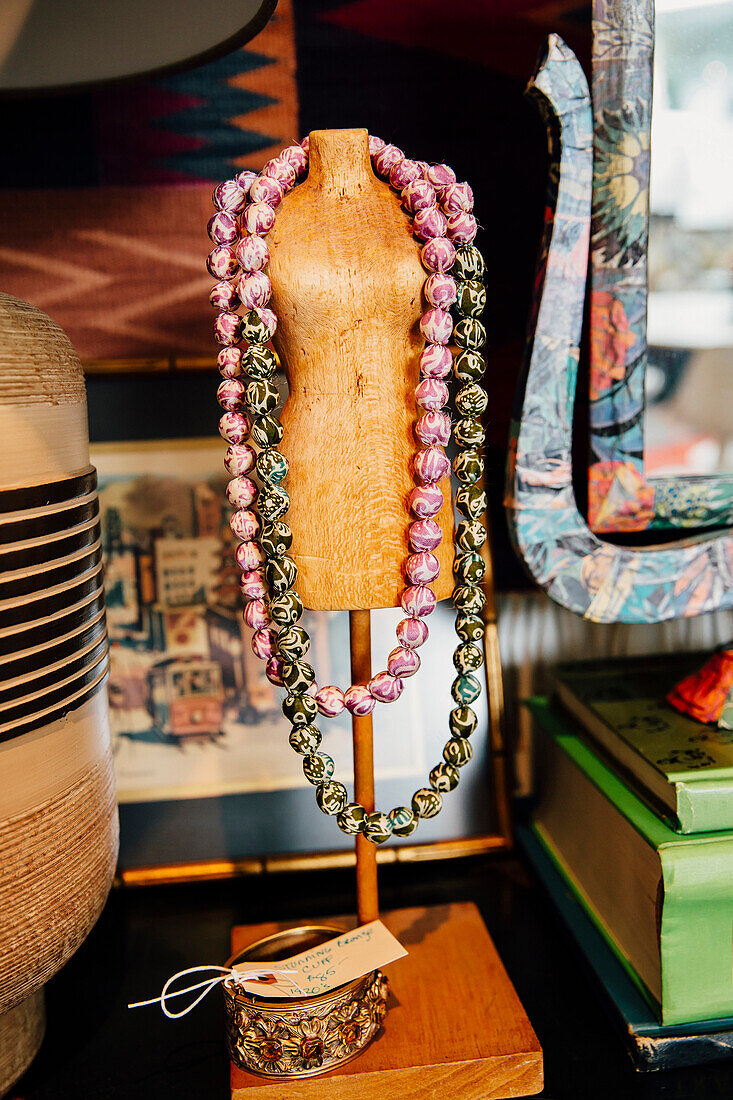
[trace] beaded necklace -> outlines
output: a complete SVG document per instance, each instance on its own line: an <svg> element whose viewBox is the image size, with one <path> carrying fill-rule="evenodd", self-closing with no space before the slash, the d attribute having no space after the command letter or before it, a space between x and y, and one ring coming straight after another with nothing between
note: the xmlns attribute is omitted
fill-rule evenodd
<svg viewBox="0 0 733 1100"><path fill-rule="evenodd" d="M230 526L240 542L236 552L246 604L243 618L254 631L252 650L265 662L268 680L288 690L281 707L291 724L290 746L303 757L303 774L316 787L316 804L348 834L362 833L374 844L413 834L419 819L437 816L442 806L442 794L457 787L460 769L473 756L469 738L478 723L471 705L482 690L475 673L482 665L484 559L479 552L485 541L486 494L482 488L484 431L479 419L489 403L483 387L485 329L478 319L485 307L484 262L472 242L477 231L471 189L449 167L408 160L398 148L370 135L369 148L373 166L400 194L428 272L423 291L428 305L419 325L427 344L420 357L421 378L414 395L422 411L414 427L420 447L412 460L417 485L410 495L411 523L401 605L407 616L396 628L398 647L389 654L386 670L343 691L334 685L317 688L313 667L304 660L311 644L307 631L298 624L304 607L295 589L297 567L289 554L293 533L284 521L290 499L282 483L288 475L288 460L277 449L284 431L275 413L280 397L273 381L278 359L267 345L276 331L277 318L268 305L272 286L264 270L270 258L265 236L274 226L276 208L308 166L308 139L286 149L258 174L246 171L216 187L213 197L216 210L207 227L214 246L206 264L217 280L209 298L219 312L214 324L214 337L223 346L217 359L224 379L219 387L220 433L229 444L224 463L231 476L226 496L235 509ZM429 773L429 785L415 792L409 805L371 813L348 797L347 787L333 778L333 758L319 750L323 734L313 724L318 713L331 719L347 708L353 715L368 715L378 702L393 702L402 694L405 679L419 671L418 649L428 638L427 618L437 603L430 585L440 573L435 553L443 535L435 519L444 501L438 483L452 468L443 448L450 441L449 390L444 380L452 373L461 385L453 401L459 418L452 433L457 449L452 469L460 484L455 505L464 518L455 528L455 628L460 641L452 658L458 674L451 689L454 702L443 758ZM448 346L450 338L459 350L454 359ZM460 318L454 327L451 306Z"/></svg>

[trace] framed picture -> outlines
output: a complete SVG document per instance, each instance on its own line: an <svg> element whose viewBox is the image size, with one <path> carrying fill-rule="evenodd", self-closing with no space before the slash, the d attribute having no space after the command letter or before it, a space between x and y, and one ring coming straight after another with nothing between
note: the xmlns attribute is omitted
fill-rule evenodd
<svg viewBox="0 0 733 1100"><path fill-rule="evenodd" d="M91 458L98 472L110 645L110 712L121 823L120 874L129 882L231 872L239 868L280 865L294 866L351 858L352 843L316 808L311 787L303 775L300 758L288 746L289 725L280 712L280 691L265 678L263 665L251 649L251 631L242 621L235 548L225 496L224 445L219 438L96 443ZM375 773L379 802L403 804L441 755L451 703L453 614L443 603L433 616L430 644L421 653L424 667L396 704L380 708L375 717ZM498 806L490 789L491 759L498 743L487 735L488 714L480 713L482 735L474 735L475 761L439 818L421 823L421 846L404 843L404 855L433 846L435 854L494 847L506 837L496 835ZM305 612L320 683L343 683L349 680L348 614L344 612ZM324 743L345 783L351 779L351 734L349 714L324 726ZM373 613L373 653L388 653L399 609Z"/></svg>

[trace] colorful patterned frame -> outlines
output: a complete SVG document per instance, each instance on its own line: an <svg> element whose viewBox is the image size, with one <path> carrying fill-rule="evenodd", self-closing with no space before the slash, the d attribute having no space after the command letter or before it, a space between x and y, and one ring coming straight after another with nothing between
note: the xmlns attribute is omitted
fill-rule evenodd
<svg viewBox="0 0 733 1100"><path fill-rule="evenodd" d="M572 52L558 36L550 36L545 56L528 88L547 120L551 163L545 224L535 285L535 299L510 448L506 505L514 545L533 579L558 603L594 622L650 623L700 614L717 609L733 608L733 535L694 537L669 546L634 549L605 543L592 532L577 507L572 483L572 429L591 225L593 121L587 84L581 67Z"/></svg>
<svg viewBox="0 0 733 1100"><path fill-rule="evenodd" d="M591 237L590 362L590 450L588 508L590 528L599 533L733 524L733 475L646 478L643 470L647 299L647 259L654 24L654 0L594 0L592 65L594 162Z"/></svg>

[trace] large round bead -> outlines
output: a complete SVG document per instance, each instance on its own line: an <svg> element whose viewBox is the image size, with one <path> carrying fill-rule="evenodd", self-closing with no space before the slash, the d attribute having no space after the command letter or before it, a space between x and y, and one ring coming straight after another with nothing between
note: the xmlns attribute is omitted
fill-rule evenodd
<svg viewBox="0 0 733 1100"><path fill-rule="evenodd" d="M284 516L289 509L290 501L288 493L280 486L266 483L259 493L257 507L263 521L272 523Z"/></svg>
<svg viewBox="0 0 733 1100"><path fill-rule="evenodd" d="M484 576L486 571L486 565L484 560L481 555L475 552L468 552L457 556L454 562L454 572L456 577L460 582L471 585L475 585L480 583Z"/></svg>
<svg viewBox="0 0 733 1100"><path fill-rule="evenodd" d="M471 484L467 485L462 485L457 492L455 500L456 506L463 516L472 519L477 519L486 511L487 503L486 493L477 484Z"/></svg>
<svg viewBox="0 0 733 1100"><path fill-rule="evenodd" d="M437 206L423 208L415 214L413 222L413 232L420 240L427 241L434 238L445 237L447 228L447 219Z"/></svg>
<svg viewBox="0 0 733 1100"><path fill-rule="evenodd" d="M270 379L276 371L278 362L276 355L272 349L262 344L251 344L242 355L242 370L254 380Z"/></svg>
<svg viewBox="0 0 733 1100"><path fill-rule="evenodd" d="M454 588L453 597L454 606L460 610L475 613L481 611L485 604L485 595L481 587L470 585L465 585Z"/></svg>
<svg viewBox="0 0 733 1100"><path fill-rule="evenodd" d="M267 660L265 673L269 682L276 686L283 686L282 675L281 676L283 661L276 655L274 655Z"/></svg>
<svg viewBox="0 0 733 1100"><path fill-rule="evenodd" d="M253 541L239 543L234 554L239 567L244 573L258 568L264 563L264 555L260 547Z"/></svg>
<svg viewBox="0 0 733 1100"><path fill-rule="evenodd" d="M475 447L481 445L485 439L485 431L480 421L472 418L466 418L458 421L454 427L453 432L455 441L458 446L462 448L469 447ZM254 426L253 428L253 439L254 437Z"/></svg>
<svg viewBox="0 0 733 1100"><path fill-rule="evenodd" d="M392 825L393 836L404 837L411 835L415 830L418 824L418 820L414 812L410 808L403 806L392 808L388 816Z"/></svg>
<svg viewBox="0 0 733 1100"><path fill-rule="evenodd" d="M251 423L247 415L241 412L227 412L219 419L219 431L221 436L230 443L237 444L243 443L249 438L251 427Z"/></svg>
<svg viewBox="0 0 733 1100"><path fill-rule="evenodd" d="M391 171L397 163L404 159L404 155L403 151L393 144L387 144L375 154L373 158L373 164L379 174L388 177Z"/></svg>
<svg viewBox="0 0 733 1100"><path fill-rule="evenodd" d="M262 660L267 660L276 653L276 644L277 636L274 628L265 628L255 632L251 640L251 646L254 653Z"/></svg>
<svg viewBox="0 0 733 1100"><path fill-rule="evenodd" d="M256 451L248 444L242 444L238 445L230 445L225 455L224 466L233 478L248 474L252 469L256 460Z"/></svg>
<svg viewBox="0 0 733 1100"><path fill-rule="evenodd" d="M245 476L239 476L234 478L227 484L226 491L226 496L229 503L234 507L246 509L256 498L258 493L256 484L249 478Z"/></svg>
<svg viewBox="0 0 733 1100"><path fill-rule="evenodd" d="M216 283L212 288L209 296L211 304L217 309L223 311L233 311L237 309L240 303L239 297L232 283L226 280L223 280Z"/></svg>
<svg viewBox="0 0 733 1100"><path fill-rule="evenodd" d="M232 278L239 271L239 265L234 250L228 245L219 245L210 252L207 261L207 268L210 274L215 278L219 280Z"/></svg>
<svg viewBox="0 0 733 1100"><path fill-rule="evenodd" d="M233 513L230 519L230 528L236 537L244 541L248 541L253 540L257 536L259 529L259 522L254 512L246 510L238 511Z"/></svg>
<svg viewBox="0 0 733 1100"><path fill-rule="evenodd" d="M473 350L478 350L486 343L486 331L483 325L479 321L474 318L465 318L456 324L454 331L454 342L458 348Z"/></svg>
<svg viewBox="0 0 733 1100"><path fill-rule="evenodd" d="M297 576L297 567L294 561L285 555L277 558L269 559L265 566L265 577L271 593L283 593L294 586Z"/></svg>
<svg viewBox="0 0 733 1100"><path fill-rule="evenodd" d="M473 702L480 696L481 690L481 685L477 678L470 673L467 673L456 678L452 684L451 693L453 698L458 705L468 705Z"/></svg>
<svg viewBox="0 0 733 1100"><path fill-rule="evenodd" d="M437 345L445 345L449 342L453 328L453 322L450 312L436 308L432 308L424 313L419 324L420 330L426 340Z"/></svg>
<svg viewBox="0 0 733 1100"><path fill-rule="evenodd" d="M430 447L425 449L418 451L413 460L415 477L423 484L431 484L439 481L448 476L451 470L451 464L441 447Z"/></svg>
<svg viewBox="0 0 733 1100"><path fill-rule="evenodd" d="M416 552L431 551L437 548L442 541L442 531L437 522L431 518L425 518L411 523L409 527L409 540L411 548Z"/></svg>
<svg viewBox="0 0 733 1100"><path fill-rule="evenodd" d="M248 572L243 573L240 579L240 586L243 596L248 599L261 599L267 595L267 589L264 578L262 569L255 569Z"/></svg>
<svg viewBox="0 0 733 1100"><path fill-rule="evenodd" d="M238 287L239 294L243 307L248 310L265 306L271 297L271 283L269 277L262 271L246 272L240 277Z"/></svg>
<svg viewBox="0 0 733 1100"><path fill-rule="evenodd" d="M435 187L440 190L450 185L456 181L456 175L453 169L449 166L445 164L435 164L428 167L425 173L426 179Z"/></svg>
<svg viewBox="0 0 733 1100"><path fill-rule="evenodd" d="M322 740L322 734L315 726L309 725L294 725L289 736L289 742L291 747L299 754L305 756L312 754L319 748Z"/></svg>
<svg viewBox="0 0 733 1100"><path fill-rule="evenodd" d="M388 672L397 678L403 679L413 675L418 671L421 661L417 653L412 649L405 647L396 647L389 655L387 665Z"/></svg>
<svg viewBox="0 0 733 1100"><path fill-rule="evenodd" d="M256 467L258 476L264 481L269 481L280 484L287 476L289 471L289 464L285 456L274 448L270 448L261 452L257 458Z"/></svg>
<svg viewBox="0 0 733 1100"><path fill-rule="evenodd" d="M483 663L483 653L480 647L472 643L468 642L457 647L454 653L453 662L456 669L460 674L465 674L479 669Z"/></svg>
<svg viewBox="0 0 733 1100"><path fill-rule="evenodd" d="M269 260L269 247L263 238L258 236L249 236L240 239L235 249L235 253L242 270L251 272L258 271L265 267Z"/></svg>
<svg viewBox="0 0 733 1100"><path fill-rule="evenodd" d="M246 195L248 195L252 184L257 177L257 173L250 170L243 170L235 175L235 181L244 193Z"/></svg>
<svg viewBox="0 0 733 1100"><path fill-rule="evenodd" d="M476 382L463 385L455 397L455 406L461 416L475 418L480 416L488 406L488 397L484 389Z"/></svg>
<svg viewBox="0 0 733 1100"><path fill-rule="evenodd" d="M363 832L366 839L373 843L380 844L389 840L392 834L392 824L387 814L377 811L367 814L363 828Z"/></svg>
<svg viewBox="0 0 733 1100"><path fill-rule="evenodd" d="M326 814L334 816L344 810L348 802L348 793L345 786L337 781L329 780L319 784L316 789L316 801L320 809Z"/></svg>
<svg viewBox="0 0 733 1100"><path fill-rule="evenodd" d="M443 494L438 485L432 485L420 486L412 490L409 497L410 506L414 514L422 519L434 517L439 512L443 502Z"/></svg>
<svg viewBox="0 0 733 1100"><path fill-rule="evenodd" d="M366 716L372 712L376 703L376 699L371 693L366 685L356 684L349 687L344 693L344 702L347 710L355 716Z"/></svg>
<svg viewBox="0 0 733 1100"><path fill-rule="evenodd" d="M284 686L293 694L302 694L308 691L315 680L315 673L311 665L304 661L290 661L284 660L282 670L282 678Z"/></svg>
<svg viewBox="0 0 733 1100"><path fill-rule="evenodd" d="M251 434L254 442L257 446L262 448L275 447L281 442L283 435L283 429L277 417L268 414L257 418L253 421Z"/></svg>
<svg viewBox="0 0 733 1100"><path fill-rule="evenodd" d="M424 378L417 386L415 390L415 398L418 404L429 411L439 411L447 404L449 397L448 387L442 380L435 378Z"/></svg>
<svg viewBox="0 0 733 1100"><path fill-rule="evenodd" d="M242 224L247 233L253 235L263 235L268 233L273 227L275 220L275 211L269 203L257 202L248 205L242 215Z"/></svg>
<svg viewBox="0 0 733 1100"><path fill-rule="evenodd" d="M442 761L433 768L429 774L429 780L431 788L437 792L445 793L455 789L459 782L460 774L457 767L444 761Z"/></svg>
<svg viewBox="0 0 733 1100"><path fill-rule="evenodd" d="M420 443L426 446L446 446L450 440L451 428L450 417L445 412L425 412L417 421L415 425L415 434Z"/></svg>
<svg viewBox="0 0 733 1100"><path fill-rule="evenodd" d="M423 247L421 251L421 257L423 265L428 271L435 273L442 273L451 270L455 260L456 252L454 245L445 237L430 239Z"/></svg>
<svg viewBox="0 0 733 1100"><path fill-rule="evenodd" d="M396 627L396 634L400 647L411 649L419 648L427 640L429 632L427 624L421 619L411 617L401 620Z"/></svg>
<svg viewBox="0 0 733 1100"><path fill-rule="evenodd" d="M473 754L471 743L467 738L461 737L454 737L449 740L444 747L443 754L445 761L459 768L462 767L469 762Z"/></svg>
<svg viewBox="0 0 733 1100"><path fill-rule="evenodd" d="M220 372L225 378L233 378L241 375L241 366L243 354L242 348L238 346L227 346L221 348L217 356L217 361Z"/></svg>
<svg viewBox="0 0 733 1100"><path fill-rule="evenodd" d="M486 289L479 280L471 280L458 284L456 307L463 316L479 317L484 310L486 303Z"/></svg>
<svg viewBox="0 0 733 1100"><path fill-rule="evenodd" d="M370 694L379 701L385 703L389 703L397 700L402 693L404 686L403 681L386 671L383 671L376 674L370 681L368 687Z"/></svg>
<svg viewBox="0 0 733 1100"><path fill-rule="evenodd" d="M263 202L268 204L275 209L279 206L285 193L285 187L277 180L270 176L259 176L252 184L250 190L250 197L253 202Z"/></svg>
<svg viewBox="0 0 733 1100"><path fill-rule="evenodd" d="M267 628L270 624L270 619L268 610L264 599L253 599L245 608L243 614L244 621L251 629L256 630Z"/></svg>
<svg viewBox="0 0 733 1100"><path fill-rule="evenodd" d="M457 291L457 285L452 276L442 273L437 273L432 275L427 279L423 289L426 299L431 305L443 309L448 309L456 301Z"/></svg>
<svg viewBox="0 0 733 1100"><path fill-rule="evenodd" d="M337 816L337 823L340 829L345 833L351 835L356 835L362 831L366 820L366 811L362 805L355 802L351 802L346 805Z"/></svg>
<svg viewBox="0 0 733 1100"><path fill-rule="evenodd" d="M260 544L265 554L268 559L279 558L286 554L292 543L292 532L288 525L281 520L270 524L263 524L260 539Z"/></svg>
<svg viewBox="0 0 733 1100"><path fill-rule="evenodd" d="M453 738L458 739L470 737L477 727L477 716L473 709L466 705L455 708L451 711L449 721L449 727Z"/></svg>
<svg viewBox="0 0 733 1100"><path fill-rule="evenodd" d="M308 166L308 157L304 149L298 143L284 148L279 155L279 159L287 161L295 169L296 175L300 175L305 171Z"/></svg>
<svg viewBox="0 0 733 1100"><path fill-rule="evenodd" d="M225 210L235 214L241 212L245 205L246 201L246 194L236 181L232 179L222 182L214 189L212 197L213 202L216 207L221 210Z"/></svg>
<svg viewBox="0 0 733 1100"><path fill-rule="evenodd" d="M321 752L317 752L305 757L303 761L303 771L306 778L315 785L330 780L334 772L334 761L328 754Z"/></svg>
<svg viewBox="0 0 733 1100"><path fill-rule="evenodd" d="M434 611L437 601L435 594L430 588L422 584L415 584L407 587L403 592L401 598L401 605L406 614L415 617L424 617L429 615Z"/></svg>
<svg viewBox="0 0 733 1100"><path fill-rule="evenodd" d="M242 317L242 336L251 344L267 344L271 338L272 334L269 327L262 318L261 311L252 309Z"/></svg>
<svg viewBox="0 0 733 1100"><path fill-rule="evenodd" d="M219 210L209 219L207 230L211 241L215 244L231 245L239 239L239 228L236 216L227 211ZM444 227L447 221L443 218Z"/></svg>
<svg viewBox="0 0 733 1100"><path fill-rule="evenodd" d="M456 617L455 627L456 633L463 641L479 641L484 637L485 631L485 626L483 620L477 615L471 612L459 611Z"/></svg>
<svg viewBox="0 0 733 1100"><path fill-rule="evenodd" d="M316 703L321 714L328 717L336 717L345 709L344 694L341 689L333 685L326 685L318 690L315 696Z"/></svg>
<svg viewBox="0 0 733 1100"><path fill-rule="evenodd" d="M417 817L425 819L435 817L440 811L442 807L442 799L439 793L429 788L421 788L414 793L412 800L412 810Z"/></svg>
<svg viewBox="0 0 733 1100"><path fill-rule="evenodd" d="M270 614L273 621L279 625L290 625L296 623L302 615L303 605L297 593L291 590L277 596L270 601Z"/></svg>
<svg viewBox="0 0 733 1100"><path fill-rule="evenodd" d="M285 190L289 190L294 186L297 176L297 171L295 166L287 159L280 155L267 162L262 172L262 176L267 176L271 177L279 182Z"/></svg>
<svg viewBox="0 0 733 1100"><path fill-rule="evenodd" d="M277 647L281 656L287 660L294 661L304 657L310 647L310 641L307 631L299 626L291 626L282 629L277 637Z"/></svg>
<svg viewBox="0 0 733 1100"><path fill-rule="evenodd" d="M427 585L437 578L440 572L440 562L436 555L430 552L423 552L408 556L405 568L406 576L411 585Z"/></svg>
<svg viewBox="0 0 733 1100"><path fill-rule="evenodd" d="M287 694L282 703L282 710L284 715L293 725L302 726L311 726L316 717L318 712L315 699L309 694Z"/></svg>
<svg viewBox="0 0 733 1100"><path fill-rule="evenodd" d="M478 227L475 217L469 213L464 211L460 211L450 215L447 220L447 225L446 236L456 243L470 243L475 239Z"/></svg>
<svg viewBox="0 0 733 1100"><path fill-rule="evenodd" d="M272 412L277 406L279 399L279 393L276 385L267 379L253 379L246 386L245 399L249 411L256 416L261 416Z"/></svg>
<svg viewBox="0 0 733 1100"><path fill-rule="evenodd" d="M486 368L484 357L475 350L463 349L455 357L453 361L453 369L455 377L461 382L468 383L480 380L485 373Z"/></svg>
<svg viewBox="0 0 733 1100"><path fill-rule="evenodd" d="M220 344L229 345L235 344L240 338L240 318L236 312L226 311L218 314L213 324L214 339Z"/></svg>
<svg viewBox="0 0 733 1100"><path fill-rule="evenodd" d="M421 373L424 378L446 378L452 370L453 358L450 349L442 343L428 343L421 353L419 363Z"/></svg>
<svg viewBox="0 0 733 1100"><path fill-rule="evenodd" d="M450 214L462 211L469 212L473 209L474 201L474 197L473 192L469 184L465 182L450 184L443 189L442 196L442 205L446 212Z"/></svg>
<svg viewBox="0 0 733 1100"><path fill-rule="evenodd" d="M454 278L464 281L477 280L482 279L485 269L484 259L478 249L473 244L460 245L456 250L455 262L452 272Z"/></svg>
<svg viewBox="0 0 733 1100"><path fill-rule="evenodd" d="M401 192L411 181L421 178L421 169L418 163L412 160L406 158L401 161L397 162L390 171L389 180L391 186Z"/></svg>
<svg viewBox="0 0 733 1100"><path fill-rule="evenodd" d="M465 552L479 551L486 541L487 537L486 529L483 523L478 520L462 520L457 526L455 532L455 543Z"/></svg>
<svg viewBox="0 0 733 1100"><path fill-rule="evenodd" d="M421 210L435 206L437 199L435 189L426 181L418 179L407 184L401 194L402 202L409 213L415 214Z"/></svg>

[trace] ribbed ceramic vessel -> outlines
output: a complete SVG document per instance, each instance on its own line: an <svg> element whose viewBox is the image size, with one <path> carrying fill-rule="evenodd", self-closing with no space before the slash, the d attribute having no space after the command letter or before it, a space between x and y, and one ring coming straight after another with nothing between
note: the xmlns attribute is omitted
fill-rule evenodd
<svg viewBox="0 0 733 1100"><path fill-rule="evenodd" d="M96 474L89 463L86 399L82 367L67 337L49 317L22 301L0 293L0 659L0 1097L21 1076L39 1048L44 1032L43 986L78 948L99 916L110 887L117 857L118 834L106 689L108 655L104 611Z"/></svg>

